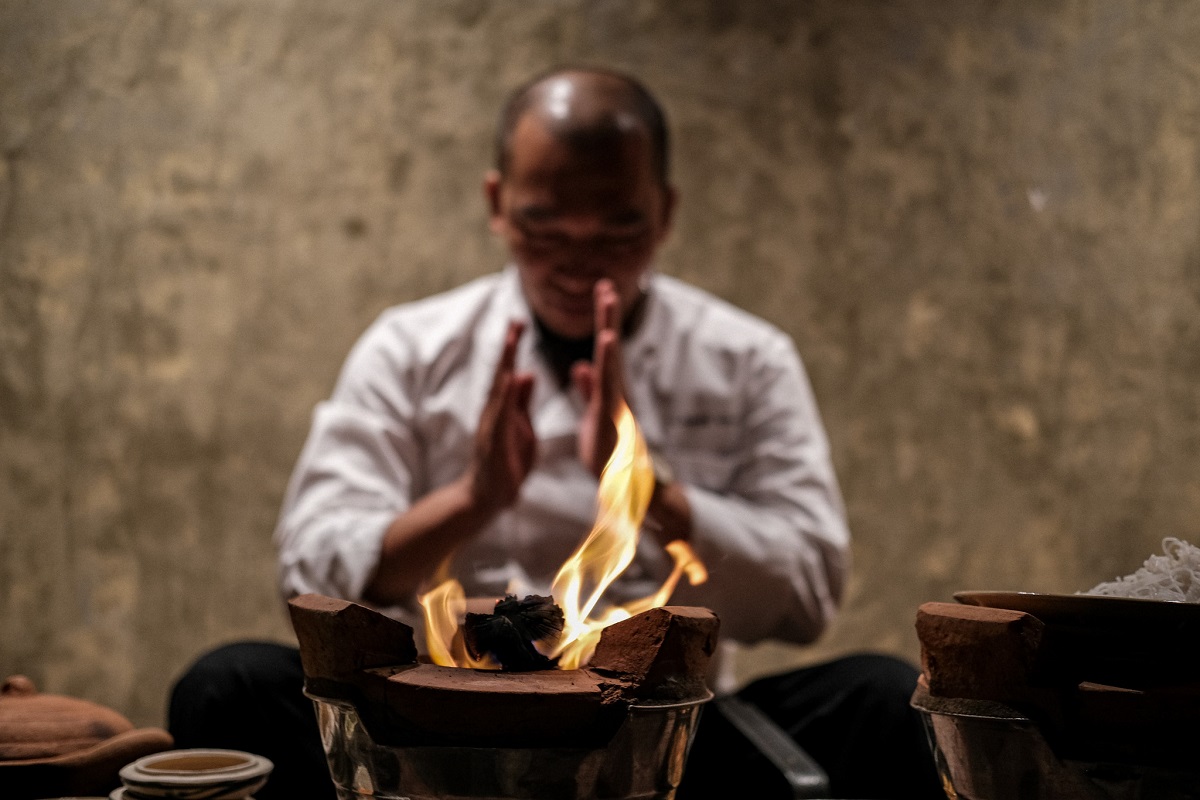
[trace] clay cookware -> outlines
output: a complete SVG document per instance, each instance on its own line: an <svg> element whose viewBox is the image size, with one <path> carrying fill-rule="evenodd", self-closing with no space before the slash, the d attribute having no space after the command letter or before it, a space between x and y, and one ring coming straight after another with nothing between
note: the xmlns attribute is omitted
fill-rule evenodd
<svg viewBox="0 0 1200 800"><path fill-rule="evenodd" d="M124 716L109 708L77 698L40 693L28 678L19 675L8 678L0 688L0 783L5 798L20 800L68 795L105 795L120 785L119 769L142 756L172 748L173 740L166 731L158 728L136 729Z"/></svg>

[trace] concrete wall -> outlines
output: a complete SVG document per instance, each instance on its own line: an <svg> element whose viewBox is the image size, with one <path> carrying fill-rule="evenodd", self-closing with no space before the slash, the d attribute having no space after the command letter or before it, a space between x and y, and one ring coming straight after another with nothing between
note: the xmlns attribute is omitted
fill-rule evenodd
<svg viewBox="0 0 1200 800"><path fill-rule="evenodd" d="M98 699L143 724L160 724L168 683L203 649L237 637L289 638L273 579L270 530L314 403L327 394L348 346L381 309L495 269L504 253L487 235L478 181L489 161L491 120L505 92L531 73L567 60L635 69L662 97L674 121L682 215L662 266L778 323L798 340L825 415L851 516L857 569L845 615L827 638L807 652L763 647L743 662L747 674L866 646L916 657L912 622L917 604L970 587L1070 592L1135 569L1164 536L1200 537L1200 5L1184 2L988 2L517 0L161 0L2 0L0 17L0 675L25 671L47 690Z"/></svg>

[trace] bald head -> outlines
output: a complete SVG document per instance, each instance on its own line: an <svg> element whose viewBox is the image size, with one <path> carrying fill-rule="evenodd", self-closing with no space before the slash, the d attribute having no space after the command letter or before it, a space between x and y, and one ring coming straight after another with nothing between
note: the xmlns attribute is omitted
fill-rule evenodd
<svg viewBox="0 0 1200 800"><path fill-rule="evenodd" d="M646 136L651 148L655 173L663 185L667 184L669 147L664 113L658 103L645 87L634 78L608 70L584 68L558 70L534 79L514 92L506 104L500 119L496 137L496 167L503 176L508 171L514 134L522 119L531 115L554 136L582 156L592 155L599 158L619 147L631 136Z"/></svg>

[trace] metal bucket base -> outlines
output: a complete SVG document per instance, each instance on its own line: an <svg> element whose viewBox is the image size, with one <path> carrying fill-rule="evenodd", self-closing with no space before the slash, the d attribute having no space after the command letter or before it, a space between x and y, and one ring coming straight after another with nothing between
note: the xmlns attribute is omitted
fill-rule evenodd
<svg viewBox="0 0 1200 800"><path fill-rule="evenodd" d="M1187 764L1188 771L1175 770L1139 765L1060 759L1046 742L1035 724L1027 718L1008 718L932 712L922 709L938 769L948 796L960 800L992 800L996 798L1020 798L1024 800L1200 800L1200 773Z"/></svg>
<svg viewBox="0 0 1200 800"><path fill-rule="evenodd" d="M325 752L340 800L672 800L678 787L703 704L710 698L680 704L631 706L626 719L608 746L597 749L555 748L402 747L379 746L371 739L352 704L313 696Z"/></svg>

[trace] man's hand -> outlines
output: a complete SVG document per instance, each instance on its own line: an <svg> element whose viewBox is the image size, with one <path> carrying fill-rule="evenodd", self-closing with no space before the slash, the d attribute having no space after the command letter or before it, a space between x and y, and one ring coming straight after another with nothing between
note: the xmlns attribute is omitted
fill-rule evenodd
<svg viewBox="0 0 1200 800"><path fill-rule="evenodd" d="M617 434L613 416L625 398L619 332L621 316L619 298L611 281L605 279L597 282L595 289L595 339L593 361L576 363L572 368L572 381L585 400L586 406L579 432L579 458L598 478L616 446Z"/></svg>
<svg viewBox="0 0 1200 800"><path fill-rule="evenodd" d="M516 501L521 487L532 468L536 455L536 441L529 412L529 405L533 384L533 375L515 372L516 348L525 327L523 323L514 321L509 326L501 355L476 434L473 459L466 476L471 497L481 510L496 511L507 507Z"/></svg>
<svg viewBox="0 0 1200 800"><path fill-rule="evenodd" d="M379 564L363 593L367 601L383 606L405 602L458 547L478 534L498 512L514 503L536 457L536 443L529 411L533 375L515 372L516 348L525 326L517 321L510 324L476 435L472 460L464 474L457 480L430 492L393 520L384 537Z"/></svg>

